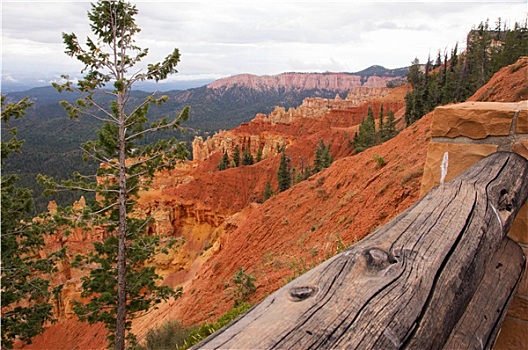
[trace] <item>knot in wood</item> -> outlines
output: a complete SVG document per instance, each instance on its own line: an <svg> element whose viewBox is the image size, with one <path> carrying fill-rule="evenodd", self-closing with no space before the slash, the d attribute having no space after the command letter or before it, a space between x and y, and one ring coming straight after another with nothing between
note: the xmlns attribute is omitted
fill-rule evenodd
<svg viewBox="0 0 528 350"><path fill-rule="evenodd" d="M498 210L500 211L504 211L511 212L513 209L514 203L514 199L505 188L500 191L500 194L498 206Z"/></svg>
<svg viewBox="0 0 528 350"><path fill-rule="evenodd" d="M311 297L312 296L317 292L317 287L313 286L302 286L298 287L294 287L289 290L289 295L291 300L294 301L301 301Z"/></svg>
<svg viewBox="0 0 528 350"><path fill-rule="evenodd" d="M374 248L367 250L366 254L367 262L369 266L377 269L382 269L388 266L388 265L396 262L394 258L387 252L381 249L377 248Z"/></svg>

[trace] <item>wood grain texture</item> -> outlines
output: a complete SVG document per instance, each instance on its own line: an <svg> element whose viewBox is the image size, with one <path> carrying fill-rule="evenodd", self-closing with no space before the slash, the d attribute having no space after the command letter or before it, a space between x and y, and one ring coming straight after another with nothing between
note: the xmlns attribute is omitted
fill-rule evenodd
<svg viewBox="0 0 528 350"><path fill-rule="evenodd" d="M491 349L498 335L508 307L522 276L525 268L525 260L523 252L520 246L510 239L505 237L499 250L487 264L486 273L464 313L452 332L444 348L449 349Z"/></svg>
<svg viewBox="0 0 528 350"><path fill-rule="evenodd" d="M505 308L522 272L523 255L505 237L518 210L528 197L528 161L514 153L499 152L484 159L454 180L436 187L412 207L365 239L306 273L274 293L230 325L198 344L195 348L214 349L326 349L330 348L363 349L439 349L458 344L493 344ZM480 316L487 307L500 310L491 325L476 326ZM486 287L499 286L494 296L495 304L486 299ZM509 268L496 269L498 262Z"/></svg>

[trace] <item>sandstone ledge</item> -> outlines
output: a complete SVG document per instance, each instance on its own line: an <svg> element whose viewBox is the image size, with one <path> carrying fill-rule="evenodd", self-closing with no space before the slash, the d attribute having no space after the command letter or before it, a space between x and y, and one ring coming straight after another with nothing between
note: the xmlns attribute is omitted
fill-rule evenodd
<svg viewBox="0 0 528 350"><path fill-rule="evenodd" d="M516 217L508 236L516 242L524 244L528 244L528 204L525 204L520 210ZM528 277L526 274L525 278ZM528 290L527 293L528 295Z"/></svg>
<svg viewBox="0 0 528 350"><path fill-rule="evenodd" d="M528 139L524 139L524 140L517 141L512 147L512 152L514 152L528 159Z"/></svg>
<svg viewBox="0 0 528 350"><path fill-rule="evenodd" d="M466 103L454 104L438 107L434 111L434 117L431 129L432 137L443 137L454 138L464 136L473 139L483 139L489 136L504 136L509 135L515 114L519 107L518 103L477 102L464 102Z"/></svg>
<svg viewBox="0 0 528 350"><path fill-rule="evenodd" d="M521 134L528 134L528 101L522 101L524 102L520 102L520 109L518 113L517 122L516 133Z"/></svg>
<svg viewBox="0 0 528 350"><path fill-rule="evenodd" d="M449 181L457 176L477 162L489 155L498 151L498 146L489 144L465 144L439 143L431 142L428 147L427 157L422 181L420 197L424 195L435 186L440 183L441 171L440 167L445 152L448 152L449 161L448 162L448 170L446 175L445 182Z"/></svg>

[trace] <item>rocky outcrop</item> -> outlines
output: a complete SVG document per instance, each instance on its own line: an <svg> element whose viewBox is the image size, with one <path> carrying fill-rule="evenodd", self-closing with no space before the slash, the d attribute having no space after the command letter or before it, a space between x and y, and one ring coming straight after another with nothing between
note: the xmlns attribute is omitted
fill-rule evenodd
<svg viewBox="0 0 528 350"><path fill-rule="evenodd" d="M301 118L318 118L336 115L335 111L342 110L350 110L365 104L366 102L385 97L393 90L385 87L363 87L353 87L343 100L339 94L333 99L313 97L304 99L300 107L287 109L277 106L269 115L258 114L249 125L260 124L271 126L278 124L289 124ZM193 159L200 162L207 159L217 152L232 154L234 148L238 145L241 152L248 148L254 157L260 152L263 158L275 155L281 147L292 145L293 140L285 133L275 132L270 127L266 130L259 129L258 133L240 132L240 128L227 131L221 131L205 140L201 137L196 137L192 143ZM355 122L348 126L359 124L361 118L356 118ZM400 100L398 108L402 105Z"/></svg>
<svg viewBox="0 0 528 350"><path fill-rule="evenodd" d="M528 158L528 154L523 151L527 148L528 136L525 127L528 117L528 101L514 102L468 102L439 107L434 110L434 119L431 127L432 141L429 146L428 157L422 185L422 194L426 193L429 189L438 184L440 180L440 167L445 151L449 156L449 167L445 181L452 179L477 161L496 151L515 151Z"/></svg>
<svg viewBox="0 0 528 350"><path fill-rule="evenodd" d="M284 89L285 91L296 90L321 90L346 91L359 86L383 88L387 87L387 83L393 80L400 79L402 77L394 77L372 76L365 78L360 75L345 73L283 73L285 74L260 76L249 74L242 74L217 80L206 87L212 89L229 89L233 87L247 87L259 91Z"/></svg>
<svg viewBox="0 0 528 350"><path fill-rule="evenodd" d="M444 137L453 139L459 137L467 137L471 139L478 140L484 139L490 136L504 136L509 135L516 111L520 108L519 104L515 103L477 102L468 102L460 104L437 107L434 112L435 116L432 127L432 132L434 137Z"/></svg>
<svg viewBox="0 0 528 350"><path fill-rule="evenodd" d="M281 147L287 146L292 142L284 135L271 132L263 132L257 135L236 133L232 131L222 131L217 133L213 137L209 137L204 141L202 137L195 137L192 143L193 160L201 162L207 159L215 152L226 152L231 155L238 144L241 154L248 148L255 158L259 152L263 158L275 155ZM262 119L262 115L256 115L258 120Z"/></svg>
<svg viewBox="0 0 528 350"><path fill-rule="evenodd" d="M349 109L360 106L368 101L388 95L392 90L388 88L378 87L366 87L353 87L348 93L344 100L338 94L334 99L320 98L315 97L304 99L302 104L296 108L291 108L287 110L282 107L277 107L265 118L260 119L273 123L290 123L296 118L317 118L333 110Z"/></svg>

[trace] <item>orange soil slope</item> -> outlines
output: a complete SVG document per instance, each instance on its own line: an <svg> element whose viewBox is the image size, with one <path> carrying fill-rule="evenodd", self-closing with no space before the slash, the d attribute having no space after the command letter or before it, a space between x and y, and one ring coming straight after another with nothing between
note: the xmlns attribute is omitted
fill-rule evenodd
<svg viewBox="0 0 528 350"><path fill-rule="evenodd" d="M343 243L347 245L363 237L388 221L417 200L426 154L430 116L426 116L414 126L403 131L398 137L382 145L368 150L359 155L344 158L333 163L331 167L290 189L273 197L261 205L248 206L228 228L221 238L219 250L202 267L182 298L169 308L155 312L160 320L178 319L188 324L209 320L218 316L232 306L232 290L228 285L239 266L257 278L257 291L252 300L256 302L284 284L289 277L334 255ZM381 156L387 164L380 167L373 155Z"/></svg>
<svg viewBox="0 0 528 350"><path fill-rule="evenodd" d="M491 78L489 82L478 90L468 101L508 102L517 102L525 100L528 100L528 57L521 57L516 63L502 68Z"/></svg>

